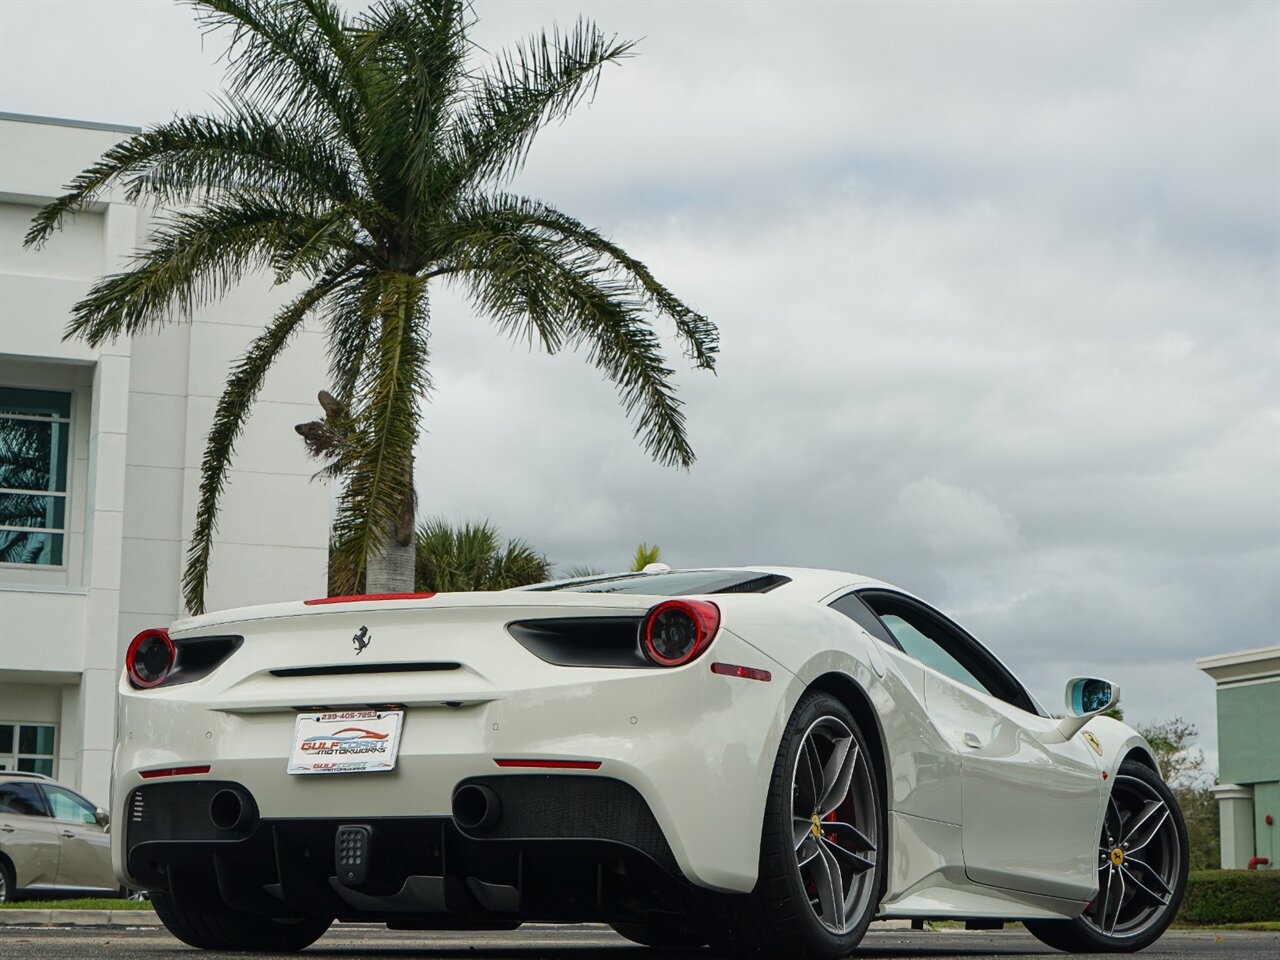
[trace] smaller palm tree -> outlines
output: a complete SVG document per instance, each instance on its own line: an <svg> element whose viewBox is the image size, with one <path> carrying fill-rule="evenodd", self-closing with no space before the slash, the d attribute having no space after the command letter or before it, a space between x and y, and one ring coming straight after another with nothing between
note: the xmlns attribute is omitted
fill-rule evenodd
<svg viewBox="0 0 1280 960"><path fill-rule="evenodd" d="M421 522L416 535L415 581L417 590L425 592L459 592L508 589L550 579L551 563L522 540L510 539L502 548L498 531L490 522L466 523L456 529L440 517Z"/></svg>
<svg viewBox="0 0 1280 960"><path fill-rule="evenodd" d="M651 545L642 542L637 548L633 559L632 572L642 572L644 568L650 564L658 562L660 557L660 548L657 544Z"/></svg>

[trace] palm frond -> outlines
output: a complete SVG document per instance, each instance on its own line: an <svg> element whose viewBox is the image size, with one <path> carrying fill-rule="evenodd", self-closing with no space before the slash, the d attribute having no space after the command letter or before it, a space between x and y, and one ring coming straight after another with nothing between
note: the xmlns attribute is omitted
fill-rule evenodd
<svg viewBox="0 0 1280 960"><path fill-rule="evenodd" d="M184 603L194 616L204 612L210 557L220 496L224 488L236 441L268 371L313 308L346 279L337 274L317 283L288 304L256 339L232 370L216 410L204 453L195 523L183 578Z"/></svg>
<svg viewBox="0 0 1280 960"><path fill-rule="evenodd" d="M673 372L665 363L658 338L644 318L644 302L633 294L628 284L597 265L593 253L574 253L562 240L498 219L484 227L476 221L453 239L455 255L453 280L465 285L474 303L491 316L508 335L540 339L549 350L564 344L586 347L589 359L617 385L625 411L636 418L635 433L651 456L664 464L688 467L695 458L684 429L684 416L670 379Z"/></svg>
<svg viewBox="0 0 1280 960"><path fill-rule="evenodd" d="M542 203L516 198L513 204L526 215L531 224L547 229L598 254L610 264L619 268L657 312L670 318L684 341L688 357L701 369L714 370L719 344L719 333L716 325L705 316L691 309L655 278L647 266L601 234L572 217ZM497 197L490 201L496 205L502 202L508 198Z"/></svg>
<svg viewBox="0 0 1280 960"><path fill-rule="evenodd" d="M436 592L454 592L507 589L547 580L550 574L550 562L521 539L511 539L502 547L497 529L490 522L468 523L456 528L437 516L420 522L416 536L415 589Z"/></svg>
<svg viewBox="0 0 1280 960"><path fill-rule="evenodd" d="M222 294L253 269L273 268L281 281L298 272L317 274L336 253L348 253L352 244L350 210L343 207L305 211L269 198L233 194L224 202L206 204L202 209L169 215L151 235L148 247L135 256L131 270L105 277L92 287L88 295L74 306L65 337L78 336L94 346L122 335L133 335L170 320L175 309L183 318Z"/></svg>
<svg viewBox="0 0 1280 960"><path fill-rule="evenodd" d="M24 239L25 246L40 247L68 216L76 214L114 183L124 183L126 198L130 203L145 199L157 204L187 204L203 195L249 191L327 199L337 202L354 201L361 193L359 183L351 177L349 160L317 132L292 124L276 122L250 106L228 107L227 117L193 116L176 119L118 142L66 186L67 192L39 210Z"/></svg>
<svg viewBox="0 0 1280 960"><path fill-rule="evenodd" d="M208 31L225 28L231 34L227 54L229 90L234 97L275 110L346 136L353 147L359 146L356 131L359 113L359 99L351 84L351 74L330 42L332 32L323 28L317 12L323 17L325 28L342 19L336 8L292 0L192 0L198 22Z"/></svg>
<svg viewBox="0 0 1280 960"><path fill-rule="evenodd" d="M326 302L327 346L331 388L341 403L350 404L366 366L366 357L369 345L376 335L380 287L372 275L364 277L364 281L346 286Z"/></svg>
<svg viewBox="0 0 1280 960"><path fill-rule="evenodd" d="M549 35L544 31L496 58L490 70L478 77L469 96L455 116L447 164L454 172L444 198L487 180L505 178L522 167L535 134L547 123L565 118L582 100L594 94L604 64L617 63L631 54L635 43L604 35L592 22L580 19L571 30L561 33L558 27Z"/></svg>
<svg viewBox="0 0 1280 960"><path fill-rule="evenodd" d="M413 220L416 204L437 192L440 149L447 109L458 97L466 53L466 5L460 0L403 0L395 3L379 2L354 19L354 45L371 78L374 92L368 105L369 146L384 185L396 184L400 195L389 193L384 201L399 211L406 225Z"/></svg>

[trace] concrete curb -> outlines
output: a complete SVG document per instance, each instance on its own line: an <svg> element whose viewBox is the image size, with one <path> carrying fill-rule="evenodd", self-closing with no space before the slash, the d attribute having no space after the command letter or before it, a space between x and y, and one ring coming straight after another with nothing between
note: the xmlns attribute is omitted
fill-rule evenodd
<svg viewBox="0 0 1280 960"><path fill-rule="evenodd" d="M0 910L0 926L48 926L63 927L80 926L125 928L130 927L149 927L162 926L158 916L151 910L84 910L11 908Z"/></svg>

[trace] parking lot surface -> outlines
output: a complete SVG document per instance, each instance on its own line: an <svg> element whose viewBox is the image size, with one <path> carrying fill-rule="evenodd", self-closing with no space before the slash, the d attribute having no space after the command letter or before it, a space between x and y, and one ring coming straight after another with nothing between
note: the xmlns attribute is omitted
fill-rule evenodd
<svg viewBox="0 0 1280 960"><path fill-rule="evenodd" d="M529 924L513 932L441 933L390 931L378 926L338 924L300 957L329 958L423 958L427 960L528 960L562 958L569 960L634 960L645 957L677 957L672 953L651 951L628 942L603 926ZM104 956L117 960L219 960L243 960L248 955L195 951L176 941L163 928L133 929L9 927L0 929L0 954L7 960L85 960ZM873 927L856 956L872 958L964 957L973 959L1069 956L1052 951L1018 928L1005 931L943 931L877 930ZM1182 960L1273 960L1280 955L1280 933L1173 931L1139 956L1145 960L1172 958ZM710 956L700 951L685 957Z"/></svg>

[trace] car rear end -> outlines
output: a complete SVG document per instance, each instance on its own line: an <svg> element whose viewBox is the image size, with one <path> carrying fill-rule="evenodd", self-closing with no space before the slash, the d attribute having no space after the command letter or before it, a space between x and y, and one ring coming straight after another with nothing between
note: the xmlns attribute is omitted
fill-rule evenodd
<svg viewBox="0 0 1280 960"><path fill-rule="evenodd" d="M114 799L114 868L130 886L166 891L176 903L208 904L269 916L290 913L379 920L403 927L679 915L705 890L744 891L754 885L765 782L784 719L785 671L733 632L733 608L748 597L681 598L672 617L714 610L719 621L691 659L663 664L662 620L646 655L642 635L660 601L647 595L555 591L448 595L281 604L184 621L136 642L122 682Z"/></svg>

